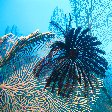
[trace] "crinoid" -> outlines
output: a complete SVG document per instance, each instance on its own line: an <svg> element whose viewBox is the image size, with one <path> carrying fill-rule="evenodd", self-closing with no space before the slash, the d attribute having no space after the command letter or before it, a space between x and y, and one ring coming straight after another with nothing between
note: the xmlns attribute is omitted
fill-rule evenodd
<svg viewBox="0 0 112 112"><path fill-rule="evenodd" d="M78 27L75 31L75 28L71 28L71 14L70 16L69 25L66 25L66 30L63 29L59 24L54 21L51 21L50 24L57 28L63 34L65 41L65 42L58 41L54 42L51 46L51 49L48 55L41 60L34 68L33 72L37 78L38 77L41 76L44 70L47 69L51 69L51 71L49 77L47 78L45 88L49 87L51 91L52 92L57 91L58 93L58 95L65 97L69 97L72 92L73 92L74 88L76 88L78 84L84 84L84 89L85 93L88 91L85 91L89 88L94 89L94 85L93 82L97 82L96 74L98 76L105 76L105 72L108 64L105 58L101 56L101 54L105 55L105 51L102 50L97 46L103 44L99 41L98 41L96 37L93 37L90 35L88 33L90 29L88 28L82 31L81 27Z"/></svg>

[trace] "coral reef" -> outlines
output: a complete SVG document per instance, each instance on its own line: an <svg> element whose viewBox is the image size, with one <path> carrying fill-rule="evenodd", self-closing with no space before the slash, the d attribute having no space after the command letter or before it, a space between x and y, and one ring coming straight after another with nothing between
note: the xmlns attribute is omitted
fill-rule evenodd
<svg viewBox="0 0 112 112"><path fill-rule="evenodd" d="M33 69L36 64L42 59L37 54L41 51L37 51L42 48L44 46L49 46L53 43L50 39L54 38L54 34L50 33L35 33L28 35L30 36L17 38L14 42L15 37L13 34L9 34L2 37L2 43L0 48L3 49L6 44L7 48L2 51L1 56L2 57L0 75L3 78L0 78L1 82L0 87L0 111L6 112L11 111L47 111L51 112L56 110L59 111L69 111L67 110L74 111L87 111L85 110L91 111L91 108L89 104L95 102L100 90L101 89L97 88L95 93L93 96L92 93L89 95L92 95L91 98L85 98L81 92L80 93L82 86L77 86L77 91L75 91L71 98L67 99L67 98L64 99L61 97L53 94L44 88L46 81L43 77L40 80L35 78L32 72ZM42 45L44 41L46 43L42 46L41 44L36 44L38 43L42 43ZM102 85L102 81L99 80L100 87ZM6 52L10 52L7 55ZM49 40L44 40L47 38ZM31 50L30 46L31 47L33 48ZM7 40L11 39L11 41ZM17 43L19 44L14 44Z"/></svg>

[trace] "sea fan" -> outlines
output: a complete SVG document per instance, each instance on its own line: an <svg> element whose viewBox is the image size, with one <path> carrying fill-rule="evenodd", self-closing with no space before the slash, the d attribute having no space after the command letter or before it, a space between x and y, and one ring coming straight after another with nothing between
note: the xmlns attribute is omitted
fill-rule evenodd
<svg viewBox="0 0 112 112"><path fill-rule="evenodd" d="M49 87L52 93L53 91L53 94L55 90L57 90L59 95L63 97L70 97L70 94L74 92L73 91L78 85L83 83L84 85L84 94L86 98L89 87L91 87L93 91L95 86L94 87L93 81L96 85L98 84L97 80L96 75L99 76L103 77L105 76L105 72L108 64L105 58L101 56L101 54L105 55L105 51L102 50L97 46L102 44L101 42L97 40L97 37L93 37L90 35L88 33L90 29L88 28L82 31L81 32L81 27L78 27L75 31L75 28L71 28L71 15L70 18L69 25L66 25L66 30L63 30L63 29L59 24L54 21L51 21L50 24L57 28L64 36L65 42L58 41L54 42L55 43L51 45L51 49L48 55L45 57L39 62L37 64L34 68L33 72L37 78L38 77L42 75L42 73L47 69L52 71L48 72L46 72L50 74L47 79L46 82L45 88Z"/></svg>
<svg viewBox="0 0 112 112"><path fill-rule="evenodd" d="M39 61L41 57L39 57L39 50L41 50L44 46L48 46L44 44L46 44L50 42L49 40L54 37L54 34L50 33L51 32L39 33L39 31L36 31L27 36L23 36L19 37L16 36L11 33L8 34L3 36L0 40L0 77L1 77L0 79L1 81L8 78L10 76L12 76L13 72L21 68L22 65L27 64L33 62L33 65L35 65L35 61L38 62L38 59Z"/></svg>
<svg viewBox="0 0 112 112"><path fill-rule="evenodd" d="M26 37L22 37L22 36L19 38L18 39L16 35L16 37L11 33L8 34L2 37L3 38L1 43L0 46L0 50L1 50L0 54L1 58L0 63L0 67L1 67L5 64L10 60L14 58L16 55L20 55L21 52L21 57L23 57L27 55L31 56L32 55L28 53L33 53L35 49L37 49L42 48L42 44L40 44L44 42L42 41L47 42L48 42L50 38L54 37L54 34L53 34L49 32L44 33L40 33L37 31L36 31L27 36ZM3 48L6 47L5 49Z"/></svg>

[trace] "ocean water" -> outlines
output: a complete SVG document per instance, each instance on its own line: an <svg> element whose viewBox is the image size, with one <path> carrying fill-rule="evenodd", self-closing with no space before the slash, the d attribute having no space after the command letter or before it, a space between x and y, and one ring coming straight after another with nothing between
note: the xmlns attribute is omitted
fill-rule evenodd
<svg viewBox="0 0 112 112"><path fill-rule="evenodd" d="M0 111L3 112L112 112L112 9L112 4L111 0L82 0L57 0L53 1L49 0L0 0ZM108 64L107 69L103 78L96 75L94 76L97 78L98 84L94 83L96 81L92 80L94 85L95 85L95 89L93 93L89 91L91 91L91 86L88 90L89 92L88 97L84 97L85 94L83 86L84 82L82 80L82 85L76 85L72 93L69 98L63 97L57 94L57 89L53 94L49 88L44 89L46 83L46 79L50 76L51 70L52 72L54 66L52 59L51 61L53 66L46 65L40 73L40 77L38 78L34 76L33 70L42 60L42 59L48 55L51 49L51 45L56 41L65 42L63 34L59 28L55 27L48 22L53 21L59 24L61 29L65 30L70 21L70 14L72 19L70 27L75 29L79 27L79 26L83 29L90 28L88 35L95 37L102 43L98 48L105 51L107 53L103 57L107 60Z"/></svg>

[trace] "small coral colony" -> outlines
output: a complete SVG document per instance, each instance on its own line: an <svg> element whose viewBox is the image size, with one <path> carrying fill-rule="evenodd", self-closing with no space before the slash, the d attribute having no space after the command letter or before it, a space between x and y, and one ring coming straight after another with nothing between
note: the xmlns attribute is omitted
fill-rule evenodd
<svg viewBox="0 0 112 112"><path fill-rule="evenodd" d="M50 25L54 26L58 31L62 33L64 42L60 41L57 41L53 43L50 47L51 49L47 56L46 56L41 60L37 63L33 70L33 74L37 77L39 78L45 70L49 75L50 76L46 78L46 84L44 88L45 89L49 89L52 93L56 93L60 96L65 97L70 97L78 85L83 85L84 91L84 96L87 97L90 87L92 91L94 94L95 85L98 85L97 75L99 77L105 77L105 73L107 69L108 62L106 60L103 56L100 56L105 54L105 51L101 50L99 47L99 45L103 44L99 41L98 41L97 37L94 37L89 34L90 29L88 28L84 30L83 31L81 27L76 28L72 28L71 21L72 23L72 19L70 13L69 15L69 21L70 22L66 23L66 29L63 29L59 23L52 21L51 20ZM50 68L50 73L49 71Z"/></svg>

